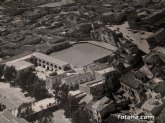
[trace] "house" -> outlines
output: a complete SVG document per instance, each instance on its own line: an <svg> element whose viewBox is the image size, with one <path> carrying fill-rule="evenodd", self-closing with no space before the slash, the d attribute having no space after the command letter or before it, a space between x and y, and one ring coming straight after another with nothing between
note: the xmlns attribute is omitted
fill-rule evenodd
<svg viewBox="0 0 165 123"><path fill-rule="evenodd" d="M46 15L46 12L42 11L40 11L36 9L37 10L31 11L25 11L23 14L23 18L26 23L32 23L38 19Z"/></svg>
<svg viewBox="0 0 165 123"><path fill-rule="evenodd" d="M151 115L156 116L159 112L160 114L160 112L164 106L163 102L159 99L149 99L145 101L141 108L151 116L153 116Z"/></svg>
<svg viewBox="0 0 165 123"><path fill-rule="evenodd" d="M93 98L91 95L86 94L86 96L79 100L79 105L83 107L84 106L85 106L94 99Z"/></svg>
<svg viewBox="0 0 165 123"><path fill-rule="evenodd" d="M103 80L93 80L95 81L90 81L79 85L79 89L80 91L85 93L93 97L94 98L98 98L103 96L103 94L102 94L104 90L105 81Z"/></svg>
<svg viewBox="0 0 165 123"><path fill-rule="evenodd" d="M165 38L165 29L163 28L157 31L152 35L150 36L146 39L148 43L150 46L150 48L153 48L157 46L164 46Z"/></svg>
<svg viewBox="0 0 165 123"><path fill-rule="evenodd" d="M93 118L97 123L101 123L102 122L102 118L109 114L110 113L114 112L115 110L115 105L114 101L106 97L104 97L96 101L92 101L88 103L85 107L87 111L91 114Z"/></svg>
<svg viewBox="0 0 165 123"><path fill-rule="evenodd" d="M57 70L56 72L53 72L47 75L46 76L46 86L51 89L52 89L54 85L60 85L63 77L64 78L67 76L65 71L61 70Z"/></svg>
<svg viewBox="0 0 165 123"><path fill-rule="evenodd" d="M47 55L37 52L36 51L33 55L32 53L32 57L37 61L37 65L42 67L50 71L60 70L64 70L65 71L69 69L70 67L71 66L67 63L63 61L59 60Z"/></svg>
<svg viewBox="0 0 165 123"><path fill-rule="evenodd" d="M68 96L71 100L74 99L76 99L78 102L87 95L86 93L79 91L81 90L77 90L75 91L69 91Z"/></svg>
<svg viewBox="0 0 165 123"><path fill-rule="evenodd" d="M94 80L94 76L89 72L85 73L77 74L66 77L62 79L62 84L66 84L70 86L71 87L75 87L82 83L83 83Z"/></svg>
<svg viewBox="0 0 165 123"><path fill-rule="evenodd" d="M148 82L149 84L148 88L152 91L156 93L159 93L163 98L165 95L165 91L164 87L165 85L165 81L159 78L154 77Z"/></svg>
<svg viewBox="0 0 165 123"><path fill-rule="evenodd" d="M153 12L147 16L141 19L141 21L151 23L149 24L155 23L155 22L160 20L160 19L164 18L165 14L165 9L164 8L158 11Z"/></svg>
<svg viewBox="0 0 165 123"><path fill-rule="evenodd" d="M143 60L145 64L149 69L154 76L155 77L159 77L164 79L165 72L164 68L165 70L165 63L164 65L165 61L165 58L163 50L162 49L162 52L160 48L155 49L153 52L152 52L146 55Z"/></svg>
<svg viewBox="0 0 165 123"><path fill-rule="evenodd" d="M161 55L161 56L165 55L165 48L163 47L154 47L156 48L152 49L152 51Z"/></svg>
<svg viewBox="0 0 165 123"><path fill-rule="evenodd" d="M31 54L11 61L5 63L7 67L8 66L14 66L16 70L21 71L21 70L32 69L36 66L40 66L46 69L46 70L53 71L61 70L66 71L70 70L70 66L69 64L65 62L54 58L45 54L39 53L40 52L35 52Z"/></svg>
<svg viewBox="0 0 165 123"><path fill-rule="evenodd" d="M99 70L94 71L96 79L99 79L97 80L101 79L105 79L112 78L118 73L117 69L116 69L112 66L110 67Z"/></svg>
<svg viewBox="0 0 165 123"><path fill-rule="evenodd" d="M125 19L125 15L126 15L124 11L120 11L122 12L107 12L103 13L101 17L100 17L102 22L106 24L118 24L124 21Z"/></svg>
<svg viewBox="0 0 165 123"><path fill-rule="evenodd" d="M12 115L8 110L4 110L1 114L0 112L0 123L28 123L25 119L21 118L17 118Z"/></svg>
<svg viewBox="0 0 165 123"><path fill-rule="evenodd" d="M154 76L150 70L147 66L148 65L146 65L142 66L139 70L141 72L145 73L146 74L149 79L150 77L150 79L154 77Z"/></svg>
<svg viewBox="0 0 165 123"><path fill-rule="evenodd" d="M31 69L34 69L35 67L35 65L31 63L24 60L19 60L21 61L13 60L15 61L10 61L5 64L8 68L9 67L13 66L15 69L17 73L17 78L19 78L19 77L21 73L21 72L25 72Z"/></svg>
<svg viewBox="0 0 165 123"><path fill-rule="evenodd" d="M76 97L75 96L80 94L84 92L79 91L81 90L77 90L75 91L70 91L68 92L68 96L72 97Z"/></svg>
<svg viewBox="0 0 165 123"><path fill-rule="evenodd" d="M143 73L139 71L131 71L123 75L120 79L121 86L121 90L122 90L126 93L124 94L125 98L126 98L136 103L141 103L139 102L144 101L145 97L144 92L146 91L144 85L148 80L147 76Z"/></svg>
<svg viewBox="0 0 165 123"><path fill-rule="evenodd" d="M114 30L111 28L108 27L110 26L105 26L107 27L102 27L98 29L94 29L91 31L91 35L92 39L103 42L108 43L110 43L112 45L117 46L118 38L121 37L122 37L122 35L118 30Z"/></svg>

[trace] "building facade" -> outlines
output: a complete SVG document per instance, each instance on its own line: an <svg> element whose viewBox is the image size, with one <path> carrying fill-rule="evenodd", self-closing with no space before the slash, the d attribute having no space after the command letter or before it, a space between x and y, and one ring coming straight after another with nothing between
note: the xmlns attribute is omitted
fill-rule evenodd
<svg viewBox="0 0 165 123"><path fill-rule="evenodd" d="M59 60L47 55L37 52L37 53L32 54L32 55L35 59L37 63L37 66L40 66L46 69L46 70L53 71L61 70L65 71L69 69L70 69L70 65L67 63L63 61Z"/></svg>
<svg viewBox="0 0 165 123"><path fill-rule="evenodd" d="M48 75L46 75L46 86L51 89L52 89L54 85L60 85L63 77L64 78L67 76L65 72L66 71L61 71L63 70L52 73Z"/></svg>

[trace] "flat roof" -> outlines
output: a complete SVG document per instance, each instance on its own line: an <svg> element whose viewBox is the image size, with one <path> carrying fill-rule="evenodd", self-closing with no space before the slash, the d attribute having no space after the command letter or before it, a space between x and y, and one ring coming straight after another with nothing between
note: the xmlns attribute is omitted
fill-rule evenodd
<svg viewBox="0 0 165 123"><path fill-rule="evenodd" d="M111 104L107 102L111 100L110 99L106 97L104 97L94 103L92 106L92 108L99 110L99 111L106 107L110 105Z"/></svg>
<svg viewBox="0 0 165 123"><path fill-rule="evenodd" d="M15 61L7 62L6 65L10 67L10 66L14 66L16 70L22 70L29 67L33 66L35 65L31 63L23 60L19 61Z"/></svg>
<svg viewBox="0 0 165 123"><path fill-rule="evenodd" d="M56 64L60 66L68 65L68 63L61 60L55 59L54 57L46 55L47 54L43 54L41 53L37 52L32 55L35 56L37 58L50 62L54 64Z"/></svg>
<svg viewBox="0 0 165 123"><path fill-rule="evenodd" d="M141 108L148 111L152 111L153 109L162 105L163 104L161 100L155 99L150 99L148 100L143 104Z"/></svg>
<svg viewBox="0 0 165 123"><path fill-rule="evenodd" d="M105 81L101 81L93 83L89 86L92 87L103 84L104 82Z"/></svg>
<svg viewBox="0 0 165 123"><path fill-rule="evenodd" d="M108 73L112 71L116 71L117 70L113 67L108 67L108 68L96 71L99 73L102 74Z"/></svg>
<svg viewBox="0 0 165 123"><path fill-rule="evenodd" d="M52 77L53 77L64 74L65 73L67 73L65 71L61 70L56 70L58 71L48 73L47 76Z"/></svg>
<svg viewBox="0 0 165 123"><path fill-rule="evenodd" d="M38 112L44 109L47 109L49 104L54 104L55 106L56 100L53 98L47 98L45 99L44 99L34 103L34 105L32 105L32 109L36 112Z"/></svg>
<svg viewBox="0 0 165 123"><path fill-rule="evenodd" d="M80 86L85 87L89 87L87 86L92 87L105 83L104 82L104 80L102 79L100 80L94 80L80 84Z"/></svg>
<svg viewBox="0 0 165 123"><path fill-rule="evenodd" d="M79 91L81 90L77 90L75 91L69 91L69 95L74 96L75 96L82 93L82 92Z"/></svg>

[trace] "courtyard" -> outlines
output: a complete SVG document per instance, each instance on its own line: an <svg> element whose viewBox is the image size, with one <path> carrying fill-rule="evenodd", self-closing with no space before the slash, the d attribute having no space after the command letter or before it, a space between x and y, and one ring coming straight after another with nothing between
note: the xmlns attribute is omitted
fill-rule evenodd
<svg viewBox="0 0 165 123"><path fill-rule="evenodd" d="M71 47L68 48L57 52L55 52L49 55L57 59L62 60L73 65L74 66L84 66L89 64L93 62L93 61L106 56L112 54L112 51L108 50L98 46L92 44L87 43L83 43L79 44L76 44Z"/></svg>

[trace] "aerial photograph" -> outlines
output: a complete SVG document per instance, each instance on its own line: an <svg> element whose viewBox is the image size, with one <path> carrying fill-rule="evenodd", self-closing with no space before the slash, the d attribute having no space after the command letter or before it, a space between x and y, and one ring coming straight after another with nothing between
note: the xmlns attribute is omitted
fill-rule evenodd
<svg viewBox="0 0 165 123"><path fill-rule="evenodd" d="M0 123L165 123L165 0L0 0Z"/></svg>

